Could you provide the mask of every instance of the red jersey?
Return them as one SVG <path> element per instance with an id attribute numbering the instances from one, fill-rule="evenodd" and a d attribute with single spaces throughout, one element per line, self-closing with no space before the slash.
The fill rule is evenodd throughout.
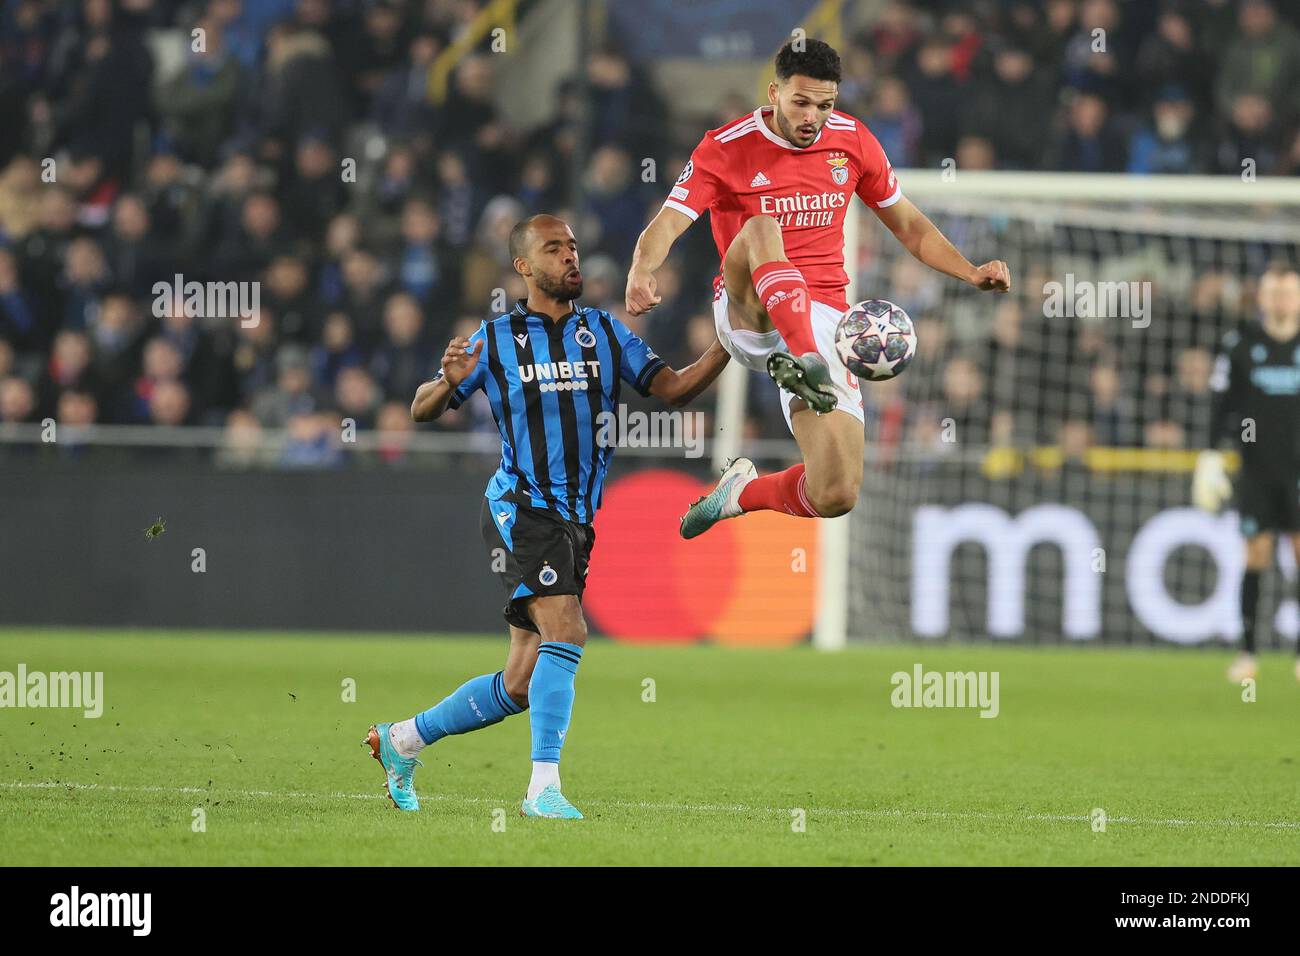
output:
<path id="1" fill-rule="evenodd" d="M 848 307 L 844 292 L 849 280 L 844 268 L 844 219 L 853 192 L 872 207 L 884 208 L 898 201 L 903 194 L 883 149 L 863 123 L 846 114 L 833 111 L 811 146 L 799 149 L 772 131 L 765 120 L 774 108 L 766 106 L 706 134 L 693 152 L 664 205 L 695 219 L 708 209 L 720 258 L 748 219 L 759 214 L 772 215 L 781 226 L 786 255 L 801 270 L 813 298 L 841 309 Z"/>

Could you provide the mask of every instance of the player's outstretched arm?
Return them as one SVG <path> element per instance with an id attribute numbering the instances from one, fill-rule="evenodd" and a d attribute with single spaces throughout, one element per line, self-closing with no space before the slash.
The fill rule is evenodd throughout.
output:
<path id="1" fill-rule="evenodd" d="M 412 419 L 416 422 L 426 422 L 436 420 L 447 408 L 454 390 L 471 374 L 477 365 L 482 348 L 482 341 L 475 342 L 471 351 L 468 338 L 456 337 L 451 340 L 441 360 L 442 376 L 419 386 L 411 407 Z"/>
<path id="2" fill-rule="evenodd" d="M 904 247 L 917 259 L 935 270 L 966 282 L 984 291 L 1008 292 L 1011 284 L 1009 270 L 1004 261 L 994 260 L 977 267 L 971 264 L 911 201 L 904 197 L 897 202 L 884 208 L 872 207 L 875 214 L 890 230 Z"/>
<path id="3" fill-rule="evenodd" d="M 729 355 L 716 339 L 703 355 L 692 364 L 680 370 L 664 368 L 654 376 L 650 386 L 651 394 L 676 407 L 684 406 L 697 397 L 717 378 L 729 360 Z"/>
<path id="4" fill-rule="evenodd" d="M 656 292 L 656 283 L 653 273 L 662 265 L 675 241 L 691 224 L 692 220 L 684 214 L 668 207 L 663 207 L 638 238 L 629 272 L 625 296 L 625 308 L 630 315 L 637 316 L 644 314 L 660 303 L 660 297 Z"/>

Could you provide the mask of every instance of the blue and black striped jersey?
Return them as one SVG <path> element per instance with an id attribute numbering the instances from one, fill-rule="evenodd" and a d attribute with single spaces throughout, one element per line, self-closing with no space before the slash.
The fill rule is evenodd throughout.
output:
<path id="1" fill-rule="evenodd" d="M 604 480 L 613 450 L 610 442 L 598 442 L 603 423 L 616 416 L 622 380 L 646 396 L 652 380 L 666 363 L 624 324 L 604 310 L 578 307 L 561 321 L 529 313 L 522 300 L 508 313 L 485 321 L 470 339 L 471 351 L 478 340 L 484 342 L 476 368 L 453 392 L 449 405 L 456 409 L 479 388 L 486 394 L 502 440 L 502 462 L 485 490 L 487 498 L 555 510 L 569 520 L 590 524 L 601 501 Z"/>

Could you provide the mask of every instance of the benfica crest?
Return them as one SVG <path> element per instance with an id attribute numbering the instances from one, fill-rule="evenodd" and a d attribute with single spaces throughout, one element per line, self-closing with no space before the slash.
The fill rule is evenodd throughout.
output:
<path id="1" fill-rule="evenodd" d="M 847 167 L 849 161 L 847 157 L 841 157 L 828 158 L 827 162 L 831 167 L 831 178 L 836 185 L 843 186 L 848 182 L 849 174 Z"/>

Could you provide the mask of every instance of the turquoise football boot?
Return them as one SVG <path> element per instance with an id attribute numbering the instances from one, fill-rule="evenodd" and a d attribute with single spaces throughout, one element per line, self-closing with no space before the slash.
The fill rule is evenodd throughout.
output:
<path id="1" fill-rule="evenodd" d="M 583 819 L 583 814 L 574 807 L 562 794 L 558 786 L 550 783 L 532 800 L 525 798 L 521 807 L 520 815 L 526 817 L 535 817 L 557 819 Z"/>
<path id="2" fill-rule="evenodd" d="M 681 520 L 679 531 L 682 538 L 689 539 L 704 533 L 720 520 L 738 516 L 744 513 L 740 507 L 739 500 L 742 489 L 757 476 L 756 468 L 749 459 L 741 457 L 733 460 L 723 472 L 720 481 L 712 492 L 696 500 Z"/>
<path id="3" fill-rule="evenodd" d="M 424 765 L 419 759 L 402 757 L 393 746 L 389 731 L 392 723 L 383 723 L 372 725 L 363 744 L 369 746 L 373 757 L 381 763 L 386 773 L 387 792 L 395 807 L 402 810 L 415 811 L 419 809 L 419 801 L 413 786 L 413 778 L 416 767 Z"/>

